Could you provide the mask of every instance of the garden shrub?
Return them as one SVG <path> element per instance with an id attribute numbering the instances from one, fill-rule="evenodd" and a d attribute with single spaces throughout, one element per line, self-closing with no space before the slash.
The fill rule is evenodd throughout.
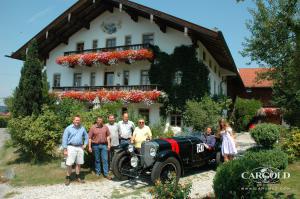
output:
<path id="1" fill-rule="evenodd" d="M 235 102 L 231 120 L 234 122 L 234 128 L 238 131 L 242 131 L 247 130 L 248 125 L 254 116 L 256 116 L 257 112 L 262 106 L 261 102 L 259 100 L 251 99 L 247 99 L 237 98 Z"/>
<path id="2" fill-rule="evenodd" d="M 27 159 L 35 162 L 43 160 L 50 156 L 54 156 L 57 145 L 61 139 L 63 128 L 60 124 L 58 115 L 46 107 L 44 107 L 41 114 L 38 117 L 34 116 L 29 116 L 21 118 L 14 118 L 10 120 L 8 126 L 14 146 L 16 146 L 21 153 L 23 157 Z"/>
<path id="3" fill-rule="evenodd" d="M 257 164 L 257 167 L 271 167 L 283 170 L 287 167 L 288 163 L 288 155 L 279 149 L 275 149 L 267 150 L 259 148 L 249 149 L 244 155 L 244 158 L 246 158 L 253 161 Z"/>
<path id="4" fill-rule="evenodd" d="M 190 198 L 189 195 L 191 191 L 192 184 L 190 183 L 184 185 L 177 183 L 176 184 L 176 179 L 175 175 L 174 175 L 171 180 L 167 181 L 168 182 L 163 183 L 159 181 L 156 182 L 154 187 L 149 190 L 152 195 L 153 198 L 156 199 L 186 199 Z"/>
<path id="5" fill-rule="evenodd" d="M 195 130 L 203 131 L 206 127 L 210 126 L 211 127 L 215 130 L 217 129 L 218 121 L 221 117 L 222 110 L 223 104 L 216 102 L 208 96 L 204 96 L 201 100 L 202 101 L 195 101 L 191 100 L 187 101 L 186 106 L 186 110 L 184 114 L 184 118 L 186 126 L 193 126 Z"/>
<path id="6" fill-rule="evenodd" d="M 296 159 L 300 157 L 300 129 L 293 129 L 286 137 L 282 138 L 281 142 L 280 143 L 280 147 L 284 152 L 288 154 L 289 162 L 293 162 Z"/>
<path id="7" fill-rule="evenodd" d="M 8 116 L 0 116 L 0 128 L 6 128 L 10 117 Z"/>
<path id="8" fill-rule="evenodd" d="M 279 125 L 268 123 L 263 123 L 262 124 L 258 124 L 255 128 L 251 129 L 250 133 L 252 138 L 256 141 L 257 144 L 267 148 L 269 148 L 273 147 L 276 142 L 278 141 L 280 133 L 281 128 Z"/>
<path id="9" fill-rule="evenodd" d="M 263 198 L 266 193 L 266 185 L 262 184 L 262 185 L 258 184 L 251 179 L 244 179 L 241 177 L 243 172 L 250 172 L 257 167 L 255 161 L 250 160 L 243 158 L 233 160 L 222 165 L 217 168 L 216 174 L 213 180 L 213 188 L 217 199 L 218 198 L 224 199 L 253 198 Z"/>

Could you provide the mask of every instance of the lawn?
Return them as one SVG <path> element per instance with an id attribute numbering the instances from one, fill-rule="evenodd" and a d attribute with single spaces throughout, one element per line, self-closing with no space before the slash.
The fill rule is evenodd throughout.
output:
<path id="1" fill-rule="evenodd" d="M 290 178 L 282 180 L 281 181 L 279 184 L 276 184 L 269 187 L 273 190 L 269 191 L 268 196 L 270 198 L 300 198 L 300 160 L 297 160 L 297 161 L 293 163 L 288 165 L 287 172 L 290 172 Z"/>
<path id="2" fill-rule="evenodd" d="M 46 163 L 38 164 L 32 164 L 27 162 L 23 162 L 18 160 L 19 156 L 15 149 L 10 144 L 6 144 L 0 151 L 0 176 L 5 176 L 4 174 L 9 170 L 15 172 L 15 177 L 8 183 L 13 186 L 20 186 L 43 185 L 49 185 L 53 184 L 64 183 L 64 179 L 65 177 L 66 171 L 60 167 L 61 162 L 59 158 L 52 161 Z M 96 177 L 88 168 L 83 168 L 82 171 L 87 181 L 93 181 L 98 180 L 103 178 Z"/>

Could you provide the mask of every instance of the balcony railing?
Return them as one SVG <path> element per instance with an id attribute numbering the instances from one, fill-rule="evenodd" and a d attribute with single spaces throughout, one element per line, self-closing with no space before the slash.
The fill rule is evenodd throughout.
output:
<path id="1" fill-rule="evenodd" d="M 79 86 L 61 87 L 52 87 L 53 91 L 94 91 L 103 89 L 110 90 L 124 90 L 128 91 L 133 90 L 140 90 L 144 91 L 159 90 L 160 88 L 160 86 L 155 84 L 150 84 L 152 85 L 124 85 L 106 86 Z"/>
<path id="2" fill-rule="evenodd" d="M 64 54 L 65 56 L 75 54 L 82 54 L 96 52 L 105 52 L 114 51 L 129 50 L 129 49 L 133 50 L 137 50 L 145 48 L 150 48 L 151 46 L 151 44 L 147 43 L 145 44 L 140 44 L 128 45 L 120 46 L 110 47 L 102 48 L 88 49 L 80 51 L 70 51 L 64 52 Z"/>

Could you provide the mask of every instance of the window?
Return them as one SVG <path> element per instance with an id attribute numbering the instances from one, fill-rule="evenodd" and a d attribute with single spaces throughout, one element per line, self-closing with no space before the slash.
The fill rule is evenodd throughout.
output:
<path id="1" fill-rule="evenodd" d="M 214 94 L 218 94 L 216 92 L 216 81 L 214 81 Z"/>
<path id="2" fill-rule="evenodd" d="M 84 42 L 79 42 L 81 43 L 77 43 L 76 47 L 76 51 L 83 51 L 84 49 Z"/>
<path id="3" fill-rule="evenodd" d="M 219 69 L 219 74 L 218 72 L 220 79 L 221 77 L 221 73 Z"/>
<path id="4" fill-rule="evenodd" d="M 206 53 L 203 49 L 203 55 L 202 53 L 203 61 L 206 61 Z"/>
<path id="5" fill-rule="evenodd" d="M 61 74 L 54 74 L 53 77 L 53 87 L 60 87 Z"/>
<path id="6" fill-rule="evenodd" d="M 106 46 L 107 48 L 111 47 L 115 47 L 116 45 L 116 38 L 109 38 L 111 39 L 106 39 Z"/>
<path id="7" fill-rule="evenodd" d="M 74 75 L 73 86 L 77 87 L 81 86 L 81 84 L 82 74 L 80 73 L 74 73 Z"/>
<path id="8" fill-rule="evenodd" d="M 142 70 L 141 73 L 141 85 L 149 85 L 150 84 L 149 77 L 149 71 L 147 70 Z"/>
<path id="9" fill-rule="evenodd" d="M 214 65 L 214 71 L 216 75 L 217 73 L 217 67 L 218 66 Z"/>
<path id="10" fill-rule="evenodd" d="M 114 72 L 105 72 L 104 81 L 104 85 L 107 86 L 113 86 L 114 84 Z"/>
<path id="11" fill-rule="evenodd" d="M 212 62 L 209 58 L 209 67 L 212 68 Z"/>
<path id="12" fill-rule="evenodd" d="M 179 114 L 171 114 L 171 126 L 181 126 L 182 124 L 182 116 Z"/>
<path id="13" fill-rule="evenodd" d="M 139 109 L 139 115 L 149 123 L 149 109 Z"/>
<path id="14" fill-rule="evenodd" d="M 131 45 L 132 43 L 131 36 L 129 35 L 127 36 L 125 36 L 125 45 Z"/>
<path id="15" fill-rule="evenodd" d="M 92 44 L 92 48 L 95 49 L 99 48 L 98 47 L 98 40 L 93 40 Z"/>
<path id="16" fill-rule="evenodd" d="M 129 71 L 124 71 L 123 74 L 123 85 L 129 85 Z"/>
<path id="17" fill-rule="evenodd" d="M 174 80 L 173 84 L 176 85 L 181 85 L 182 79 L 182 71 L 176 71 L 175 73 Z"/>
<path id="18" fill-rule="evenodd" d="M 95 85 L 96 81 L 95 83 L 96 77 L 96 73 L 95 72 L 91 72 L 90 77 L 90 86 L 95 86 Z"/>
<path id="19" fill-rule="evenodd" d="M 146 43 L 154 45 L 154 34 L 152 33 L 148 34 L 144 34 L 142 39 L 142 43 L 144 44 L 148 44 Z"/>

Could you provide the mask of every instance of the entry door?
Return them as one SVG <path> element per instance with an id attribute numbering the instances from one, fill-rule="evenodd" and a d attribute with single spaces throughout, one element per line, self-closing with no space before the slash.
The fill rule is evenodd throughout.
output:
<path id="1" fill-rule="evenodd" d="M 105 72 L 104 85 L 107 86 L 113 86 L 114 84 L 114 72 Z"/>

